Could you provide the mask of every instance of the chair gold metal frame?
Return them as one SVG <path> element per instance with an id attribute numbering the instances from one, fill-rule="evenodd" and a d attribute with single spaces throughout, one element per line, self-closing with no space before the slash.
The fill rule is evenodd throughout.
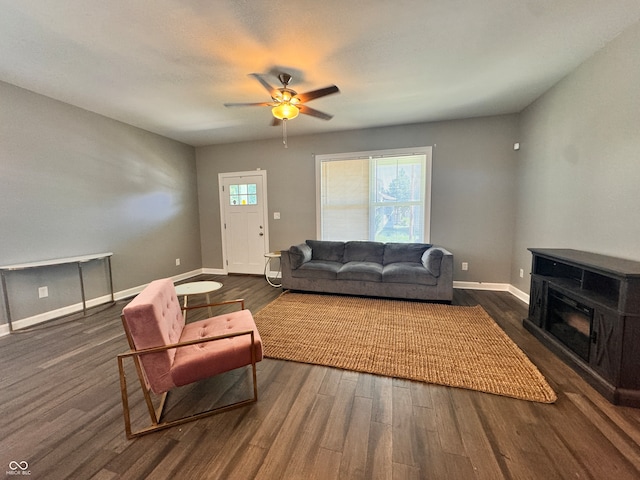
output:
<path id="1" fill-rule="evenodd" d="M 127 439 L 132 439 L 153 432 L 189 422 L 220 413 L 249 404 L 257 402 L 258 398 L 256 368 L 255 339 L 253 330 L 239 331 L 228 334 L 209 337 L 151 348 L 136 350 L 132 335 L 123 316 L 121 317 L 128 342 L 131 350 L 117 356 L 119 372 L 125 430 Z M 154 407 L 152 392 L 140 359 L 143 355 L 209 342 L 213 342 L 250 334 L 251 342 L 251 360 L 253 396 L 247 399 L 216 407 L 205 411 L 168 421 L 163 421 L 163 415 L 169 391 L 161 393 L 158 408 Z M 125 370 L 125 361 L 128 357 L 133 360 L 150 418 L 151 426 L 135 431 L 132 430 L 127 381 Z M 244 299 L 234 300 L 191 307 L 186 307 L 189 310 L 239 303 L 244 311 Z"/>

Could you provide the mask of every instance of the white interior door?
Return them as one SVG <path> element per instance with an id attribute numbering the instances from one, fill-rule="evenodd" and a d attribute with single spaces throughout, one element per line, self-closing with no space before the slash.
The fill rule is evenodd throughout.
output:
<path id="1" fill-rule="evenodd" d="M 223 245 L 227 270 L 229 273 L 260 274 L 264 272 L 265 259 L 264 254 L 268 252 L 268 239 L 266 195 L 266 171 L 261 171 L 220 174 L 222 219 Z"/>

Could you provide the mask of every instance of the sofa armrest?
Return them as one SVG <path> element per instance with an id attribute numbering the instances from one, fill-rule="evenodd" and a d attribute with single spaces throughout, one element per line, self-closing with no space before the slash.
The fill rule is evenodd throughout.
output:
<path id="1" fill-rule="evenodd" d="M 438 278 L 434 300 L 444 301 L 450 303 L 453 299 L 453 265 L 454 261 L 452 253 L 444 248 L 435 246 L 437 247 L 431 247 L 442 251 L 442 256 L 440 264 L 440 274 Z"/>
<path id="2" fill-rule="evenodd" d="M 440 268 L 440 276 L 445 278 L 452 282 L 453 276 L 453 254 L 445 248 L 441 247 L 435 247 L 442 251 L 443 255 Z"/>
<path id="3" fill-rule="evenodd" d="M 430 274 L 437 278 L 441 275 L 441 269 L 442 259 L 444 255 L 443 249 L 438 247 L 431 247 L 424 252 L 421 259 L 424 267 L 428 270 Z"/>
<path id="4" fill-rule="evenodd" d="M 312 258 L 312 249 L 308 244 L 304 243 L 290 247 L 289 252 L 289 257 L 292 269 L 297 269 L 303 264 L 311 260 Z"/>

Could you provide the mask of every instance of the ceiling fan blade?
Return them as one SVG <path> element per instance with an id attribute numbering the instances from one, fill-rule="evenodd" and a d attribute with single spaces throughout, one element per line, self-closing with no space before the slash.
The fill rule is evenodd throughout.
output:
<path id="1" fill-rule="evenodd" d="M 255 106 L 274 106 L 273 102 L 258 102 L 254 103 L 225 103 L 224 106 L 227 107 L 234 107 Z"/>
<path id="2" fill-rule="evenodd" d="M 312 116 L 319 118 L 323 120 L 329 120 L 334 117 L 333 116 L 324 112 L 311 108 L 305 105 L 297 105 L 297 109 L 298 107 L 300 111 L 300 113 Z"/>
<path id="3" fill-rule="evenodd" d="M 261 75 L 256 73 L 253 73 L 248 75 L 252 76 L 258 80 L 269 93 L 272 99 L 274 95 L 278 90 L 267 82 Z"/>
<path id="4" fill-rule="evenodd" d="M 325 96 L 336 93 L 340 91 L 338 87 L 334 85 L 305 93 L 297 94 L 297 96 L 302 103 L 308 102 L 308 101 Z"/>

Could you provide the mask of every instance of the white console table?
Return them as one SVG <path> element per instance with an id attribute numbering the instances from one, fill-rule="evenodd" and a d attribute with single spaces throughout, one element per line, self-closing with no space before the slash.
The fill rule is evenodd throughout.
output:
<path id="1" fill-rule="evenodd" d="M 112 252 L 77 256 L 18 264 L 0 266 L 0 273 L 2 285 L 2 289 L 9 331 L 13 332 L 11 312 L 10 310 L 8 293 L 6 281 L 6 275 L 8 272 L 22 270 L 40 268 L 44 267 L 68 264 L 77 264 L 82 298 L 83 314 L 86 315 L 86 303 L 82 265 L 85 263 L 96 260 L 101 260 L 106 261 L 108 268 L 110 293 L 112 302 L 115 302 L 113 284 L 111 265 L 111 260 Z"/>

